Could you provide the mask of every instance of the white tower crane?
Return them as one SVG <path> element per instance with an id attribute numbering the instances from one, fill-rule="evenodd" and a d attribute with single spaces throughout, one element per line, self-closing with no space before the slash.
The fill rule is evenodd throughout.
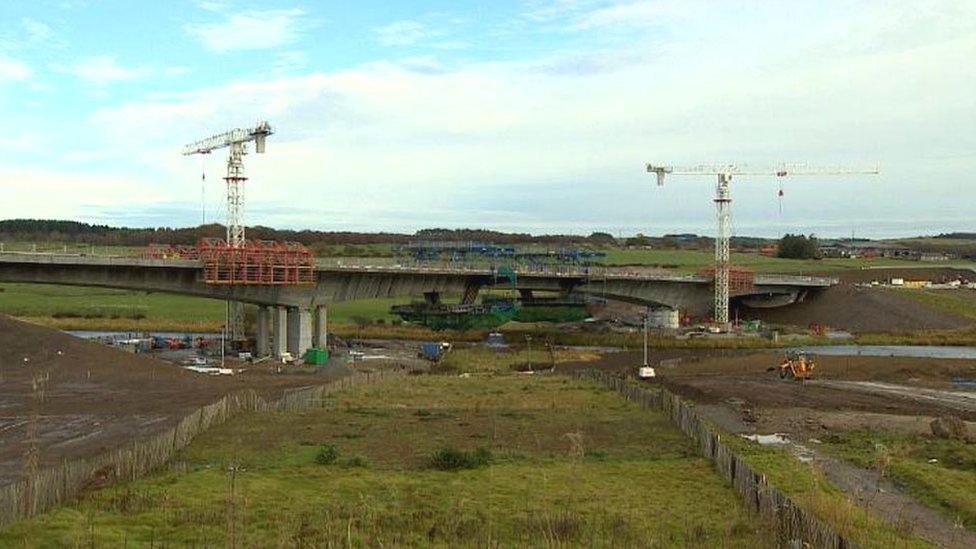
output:
<path id="1" fill-rule="evenodd" d="M 227 209 L 226 238 L 228 247 L 240 248 L 245 246 L 244 199 L 244 182 L 248 179 L 244 176 L 243 157 L 247 154 L 246 143 L 254 140 L 256 153 L 265 153 L 265 139 L 274 132 L 268 121 L 261 121 L 252 128 L 238 128 L 186 145 L 182 155 L 208 154 L 217 149 L 229 147 L 227 174 L 224 179 L 226 183 Z M 233 341 L 243 340 L 243 310 L 240 302 L 228 301 L 228 330 Z"/>
<path id="2" fill-rule="evenodd" d="M 798 175 L 826 175 L 879 174 L 879 166 L 871 168 L 853 168 L 837 166 L 812 166 L 801 163 L 783 164 L 771 167 L 755 167 L 732 164 L 721 165 L 673 166 L 646 164 L 647 172 L 656 173 L 658 186 L 663 186 L 666 174 L 679 175 L 717 175 L 718 179 L 714 201 L 716 205 L 717 221 L 717 231 L 715 241 L 715 276 L 714 321 L 724 327 L 729 327 L 729 280 L 730 258 L 731 216 L 731 201 L 730 184 L 734 175 L 784 177 Z"/>

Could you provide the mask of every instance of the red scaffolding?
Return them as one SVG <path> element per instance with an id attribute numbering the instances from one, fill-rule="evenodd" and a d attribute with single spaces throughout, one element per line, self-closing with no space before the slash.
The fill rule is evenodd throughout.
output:
<path id="1" fill-rule="evenodd" d="M 754 289 L 755 279 L 755 274 L 752 270 L 740 267 L 733 266 L 729 268 L 729 295 L 738 295 L 751 293 Z M 714 265 L 709 265 L 698 270 L 698 275 L 714 280 L 716 269 Z"/>
<path id="2" fill-rule="evenodd" d="M 300 243 L 253 240 L 246 240 L 243 247 L 231 247 L 224 239 L 202 238 L 195 247 L 163 245 L 150 245 L 146 255 L 152 259 L 189 259 L 203 261 L 203 280 L 209 284 L 234 285 L 302 285 L 315 283 L 315 265 L 314 258 L 310 251 Z"/>
<path id="3" fill-rule="evenodd" d="M 200 240 L 197 246 L 203 265 L 204 280 L 211 284 L 246 285 L 292 285 L 313 284 L 315 280 L 315 263 L 311 252 L 300 243 L 253 240 L 246 240 L 243 247 L 231 247 L 222 239 L 205 238 Z"/>

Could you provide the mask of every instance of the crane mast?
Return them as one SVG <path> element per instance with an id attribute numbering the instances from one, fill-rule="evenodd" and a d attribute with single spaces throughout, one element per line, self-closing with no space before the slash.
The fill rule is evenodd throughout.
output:
<path id="1" fill-rule="evenodd" d="M 734 175 L 764 176 L 781 178 L 791 176 L 824 175 L 876 174 L 881 172 L 878 166 L 871 168 L 852 168 L 840 166 L 813 166 L 803 163 L 785 163 L 769 167 L 754 167 L 733 164 L 717 165 L 674 166 L 655 165 L 648 163 L 646 167 L 647 172 L 656 174 L 658 187 L 664 184 L 666 175 L 717 175 L 716 195 L 713 199 L 716 206 L 717 228 L 715 242 L 715 269 L 714 318 L 715 322 L 725 328 L 729 327 L 730 272 L 731 206 L 732 201 L 730 184 Z"/>
<path id="2" fill-rule="evenodd" d="M 244 184 L 247 179 L 244 174 L 243 158 L 247 153 L 246 143 L 254 141 L 256 153 L 264 153 L 266 148 L 266 137 L 273 134 L 273 130 L 267 121 L 261 121 L 252 128 L 238 128 L 191 143 L 184 147 L 183 155 L 209 154 L 217 149 L 228 147 L 227 173 L 224 179 L 226 183 L 226 208 L 227 212 L 226 235 L 227 245 L 232 248 L 245 248 L 244 198 Z M 228 301 L 228 330 L 233 341 L 243 340 L 243 307 L 238 301 Z"/>

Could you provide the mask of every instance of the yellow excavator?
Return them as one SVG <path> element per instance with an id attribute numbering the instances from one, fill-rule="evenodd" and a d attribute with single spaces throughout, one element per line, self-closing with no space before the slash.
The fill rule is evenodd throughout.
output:
<path id="1" fill-rule="evenodd" d="M 779 370 L 779 375 L 781 379 L 792 379 L 802 381 L 810 378 L 816 367 L 816 363 L 802 352 L 798 351 L 789 351 L 782 363 L 777 367 L 771 367 L 767 370 Z"/>

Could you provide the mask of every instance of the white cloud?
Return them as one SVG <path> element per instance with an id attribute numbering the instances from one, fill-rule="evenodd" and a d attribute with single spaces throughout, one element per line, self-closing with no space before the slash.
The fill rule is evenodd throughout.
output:
<path id="1" fill-rule="evenodd" d="M 929 218 L 963 219 L 976 191 L 960 184 L 976 166 L 974 137 L 964 129 L 976 126 L 971 89 L 976 88 L 976 72 L 963 70 L 976 46 L 976 35 L 943 19 L 929 21 L 930 29 L 914 31 L 915 20 L 897 21 L 887 34 L 911 33 L 913 43 L 892 45 L 869 35 L 825 31 L 821 22 L 800 18 L 779 21 L 781 27 L 764 35 L 747 26 L 736 31 L 751 40 L 729 40 L 727 34 L 708 31 L 726 21 L 729 14 L 717 14 L 697 26 L 694 39 L 666 43 L 636 41 L 602 53 L 591 50 L 519 62 L 474 62 L 446 68 L 429 56 L 366 64 L 352 69 L 221 85 L 186 93 L 155 96 L 100 110 L 92 119 L 91 143 L 139 163 L 141 177 L 152 178 L 158 202 L 176 202 L 195 195 L 201 160 L 179 157 L 181 144 L 266 117 L 277 127 L 266 154 L 247 156 L 249 222 L 322 225 L 322 219 L 369 228 L 400 228 L 446 223 L 581 231 L 615 224 L 633 227 L 650 219 L 673 230 L 711 225 L 710 181 L 682 181 L 652 192 L 641 166 L 646 160 L 681 163 L 716 160 L 756 163 L 798 160 L 835 163 L 881 160 L 885 175 L 875 183 L 789 182 L 785 223 L 831 223 L 848 233 L 850 219 L 882 220 L 892 212 L 926 211 Z M 759 181 L 736 186 L 736 227 L 749 227 L 749 219 L 768 223 L 775 206 L 773 188 Z M 223 170 L 223 155 L 212 155 L 209 174 Z M 937 157 L 956 156 L 950 164 Z"/>
<path id="2" fill-rule="evenodd" d="M 34 42 L 44 42 L 53 37 L 53 32 L 49 25 L 33 19 L 27 18 L 22 18 L 22 25 L 26 31 L 30 40 Z"/>
<path id="3" fill-rule="evenodd" d="M 20 218 L 26 215 L 41 218 L 70 219 L 89 219 L 103 207 L 144 207 L 152 202 L 153 188 L 144 181 L 134 178 L 110 174 L 84 174 L 33 167 L 0 165 L 0 171 L 4 176 L 7 197 L 0 204 L 0 218 Z"/>
<path id="4" fill-rule="evenodd" d="M 659 24 L 679 18 L 689 16 L 699 10 L 709 8 L 689 0 L 680 2 L 656 0 L 641 0 L 612 5 L 599 8 L 579 14 L 575 21 L 569 27 L 573 29 L 580 30 L 613 26 L 644 26 Z"/>
<path id="5" fill-rule="evenodd" d="M 0 52 L 0 83 L 7 81 L 21 81 L 30 79 L 33 75 L 33 70 L 27 65 L 17 60 L 6 57 Z"/>
<path id="6" fill-rule="evenodd" d="M 417 21 L 407 20 L 399 21 L 374 29 L 377 35 L 377 39 L 380 44 L 387 46 L 405 46 L 412 45 L 422 40 L 438 36 L 443 33 L 428 28 L 426 25 Z"/>
<path id="7" fill-rule="evenodd" d="M 102 86 L 113 83 L 137 80 L 150 75 L 153 71 L 146 67 L 124 67 L 119 65 L 115 57 L 110 55 L 98 55 L 84 60 L 72 66 L 62 67 L 62 71 L 75 76 L 95 86 Z"/>
<path id="8" fill-rule="evenodd" d="M 217 52 L 270 49 L 296 42 L 304 27 L 303 21 L 306 11 L 296 8 L 271 10 L 250 10 L 229 15 L 219 22 L 186 25 L 185 30 L 200 39 L 207 48 Z"/>

